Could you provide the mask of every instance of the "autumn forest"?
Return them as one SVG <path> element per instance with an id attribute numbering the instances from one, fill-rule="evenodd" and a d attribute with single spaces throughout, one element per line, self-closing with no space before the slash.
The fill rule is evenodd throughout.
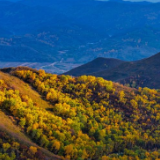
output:
<path id="1" fill-rule="evenodd" d="M 47 73 L 43 70 L 39 70 L 39 71 L 24 67 L 19 67 L 17 68 L 3 71 L 11 77 L 16 77 L 37 92 L 43 100 L 47 102 L 48 106 L 44 106 L 28 95 L 22 94 L 16 87 L 8 84 L 8 80 L 2 79 L 0 81 L 0 106 L 1 110 L 13 119 L 15 125 L 19 127 L 21 131 L 35 143 L 39 147 L 24 145 L 14 139 L 13 140 L 8 137 L 6 133 L 0 132 L 0 159 L 4 160 L 27 159 L 44 159 L 45 153 L 41 150 L 42 148 L 49 151 L 56 156 L 55 159 L 72 159 L 83 160 L 87 159 L 100 160 L 137 160 L 141 159 L 148 160 L 158 159 L 160 156 L 160 139 L 159 135 L 160 129 L 160 91 L 158 90 L 146 88 L 140 88 L 136 89 L 127 87 L 117 83 L 92 76 L 87 76 L 73 77 L 66 75 L 56 75 Z"/>

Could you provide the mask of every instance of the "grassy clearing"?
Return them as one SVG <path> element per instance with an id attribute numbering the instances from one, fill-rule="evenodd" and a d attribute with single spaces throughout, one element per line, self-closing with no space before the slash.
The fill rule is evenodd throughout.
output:
<path id="1" fill-rule="evenodd" d="M 31 145 L 35 146 L 35 144 L 31 142 L 29 138 L 22 133 L 19 127 L 15 125 L 12 121 L 4 112 L 0 110 L 0 129 L 4 131 L 5 131 L 14 138 L 20 140 L 20 141 L 23 140 L 23 141 L 29 143 L 27 144 Z"/>
<path id="2" fill-rule="evenodd" d="M 48 156 L 48 159 L 53 160 L 58 160 L 61 159 L 57 156 L 53 154 L 47 150 L 43 148 L 40 147 L 34 143 L 23 133 L 21 131 L 19 127 L 15 125 L 9 117 L 10 116 L 7 116 L 4 112 L 0 110 L 0 130 L 5 132 L 13 138 L 22 144 L 24 144 L 28 146 L 34 146 L 40 149 L 42 152 L 43 153 L 47 156 Z"/>
<path id="3" fill-rule="evenodd" d="M 47 150 L 38 146 L 38 145 L 32 142 L 27 135 L 24 134 L 19 127 L 15 124 L 14 123 L 12 117 L 10 117 L 7 115 L 1 110 L 0 111 L 0 130 L 5 132 L 11 136 L 13 138 L 14 138 L 21 143 L 26 145 L 29 146 L 34 146 L 40 148 L 40 149 L 48 158 L 48 160 L 57 160 L 61 158 L 53 154 Z M 49 104 L 49 103 L 42 99 L 42 97 L 26 83 L 19 79 L 6 73 L 0 72 L 0 79 L 3 79 L 10 87 L 14 89 L 19 90 L 20 94 L 25 95 L 27 95 L 32 98 L 34 102 L 36 102 L 39 107 L 46 108 L 50 108 L 53 106 Z"/>
<path id="4" fill-rule="evenodd" d="M 19 90 L 20 94 L 25 95 L 27 95 L 32 98 L 33 101 L 38 104 L 39 107 L 47 109 L 53 108 L 53 106 L 44 100 L 43 101 L 43 97 L 36 92 L 33 88 L 23 81 L 19 79 L 18 78 L 6 73 L 0 72 L 0 79 L 6 80 L 5 81 L 10 87 L 14 89 Z"/>

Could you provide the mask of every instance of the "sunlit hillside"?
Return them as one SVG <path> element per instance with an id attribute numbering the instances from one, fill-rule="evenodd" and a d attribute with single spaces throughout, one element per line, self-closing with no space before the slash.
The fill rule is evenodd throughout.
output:
<path id="1" fill-rule="evenodd" d="M 23 135 L 19 141 L 17 137 L 12 137 L 21 145 L 22 142 L 27 144 L 29 148 L 23 149 L 21 155 L 16 154 L 20 148 L 15 151 L 11 136 L 7 139 L 0 141 L 0 145 L 2 144 L 3 148 L 0 152 L 0 157 L 5 160 L 4 155 L 17 159 L 24 157 L 32 159 L 33 155 L 38 155 L 40 151 L 43 160 L 45 156 L 51 159 L 74 159 L 116 160 L 132 159 L 135 160 L 142 159 L 147 160 L 158 159 L 160 156 L 160 140 L 159 136 L 160 120 L 160 91 L 147 88 L 134 89 L 113 82 L 91 76 L 74 77 L 63 75 L 60 76 L 46 73 L 42 70 L 39 71 L 24 67 L 18 68 L 10 68 L 2 70 L 6 73 L 0 73 L 1 77 L 0 84 L 0 102 L 1 114 L 7 119 L 8 125 L 5 125 L 5 134 L 15 135 L 9 129 L 9 123 L 13 123 L 15 127 L 19 129 L 19 134 Z M 0 130 L 3 130 L 3 121 L 0 121 Z"/>

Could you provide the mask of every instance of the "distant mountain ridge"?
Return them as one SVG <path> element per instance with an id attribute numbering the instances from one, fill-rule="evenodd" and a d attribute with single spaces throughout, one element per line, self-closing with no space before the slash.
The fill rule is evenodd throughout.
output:
<path id="1" fill-rule="evenodd" d="M 104 71 L 105 69 L 105 71 L 115 67 L 119 65 L 124 62 L 124 61 L 116 59 L 110 58 L 104 58 L 101 57 L 97 58 L 94 60 L 86 64 L 80 66 L 73 69 L 68 72 L 64 73 L 67 74 L 68 74 L 76 76 L 84 75 L 95 74 L 97 72 Z"/>
<path id="2" fill-rule="evenodd" d="M 94 76 L 101 77 L 105 78 L 105 79 L 114 81 L 122 83 L 132 87 L 144 87 L 155 88 L 159 89 L 160 87 L 160 62 L 159 64 L 160 58 L 160 53 L 158 53 L 158 54 L 142 60 L 131 62 L 125 62 L 118 64 L 117 65 L 117 66 L 112 67 L 109 69 L 105 69 L 105 68 L 101 71 L 99 71 L 96 67 L 88 74 L 87 72 L 88 69 L 91 63 L 91 66 L 96 66 L 96 60 L 86 64 L 86 65 L 81 66 L 74 69 L 64 74 L 74 75 L 72 76 L 78 76 L 82 75 L 81 73 Z M 107 63 L 107 59 L 102 59 L 101 57 L 101 62 L 98 63 L 104 64 L 103 63 L 103 61 L 106 61 Z M 86 68 L 85 70 L 82 68 Z M 98 64 L 97 67 L 98 69 Z M 86 73 L 85 71 L 86 69 Z"/>
<path id="3" fill-rule="evenodd" d="M 17 2 L 0 1 L 0 17 L 1 21 L 0 28 L 0 61 L 23 62 L 59 62 L 61 61 L 69 64 L 86 63 L 97 57 L 106 57 L 115 58 L 123 60 L 137 60 L 148 57 L 159 51 L 160 47 L 159 43 L 160 39 L 160 31 L 159 33 L 160 23 L 159 10 L 160 4 L 142 3 L 135 3 L 114 1 L 104 2 L 89 0 L 45 0 L 25 0 Z M 3 34 L 3 30 L 5 30 L 5 35 Z"/>

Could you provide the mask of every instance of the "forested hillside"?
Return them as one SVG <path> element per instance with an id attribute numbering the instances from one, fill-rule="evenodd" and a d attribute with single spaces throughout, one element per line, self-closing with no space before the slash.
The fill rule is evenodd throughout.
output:
<path id="1" fill-rule="evenodd" d="M 25 95 L 18 91 L 15 86 L 10 89 L 5 81 L 6 80 L 1 80 L 0 105 L 3 112 L 13 117 L 14 121 L 29 138 L 40 146 L 63 158 L 72 159 L 101 159 L 99 160 L 126 159 L 143 159 L 147 160 L 158 159 L 160 156 L 160 140 L 159 136 L 160 120 L 160 92 L 157 90 L 153 90 L 146 88 L 133 89 L 113 82 L 91 76 L 83 76 L 75 78 L 63 75 L 60 76 L 46 73 L 42 70 L 37 71 L 29 68 L 19 67 L 20 68 L 6 69 L 2 71 L 9 72 L 9 76 L 13 75 L 21 79 L 31 85 L 40 94 L 42 99 L 49 103 L 49 107 L 44 106 L 37 102 L 35 98 L 29 95 L 30 91 Z"/>
<path id="2" fill-rule="evenodd" d="M 3 160 L 20 160 L 29 158 L 31 160 L 40 159 L 38 160 L 43 160 L 47 157 L 46 156 L 42 154 L 42 153 L 37 147 L 31 146 L 29 147 L 16 141 L 11 136 L 6 134 L 6 132 L 2 131 L 0 131 L 0 149 L 1 147 L 0 154 L 0 159 Z"/>
<path id="3" fill-rule="evenodd" d="M 17 107 L 20 107 L 22 103 L 18 100 L 23 96 L 27 96 L 29 94 L 31 98 L 35 100 L 33 101 L 38 104 L 39 107 L 43 106 L 44 104 L 47 108 L 47 103 L 45 104 L 38 94 L 33 90 L 25 83 L 17 78 L 7 74 L 0 72 L 0 159 L 3 160 L 24 160 L 28 159 L 33 160 L 37 159 L 38 160 L 57 160 L 61 158 L 57 156 L 45 149 L 37 145 L 31 141 L 29 137 L 25 134 L 24 129 L 20 127 L 19 122 L 19 118 L 15 116 L 9 111 L 7 111 L 5 107 L 4 109 L 5 103 L 7 107 L 8 106 L 12 104 L 13 105 L 17 105 Z M 8 101 L 11 100 L 12 98 L 12 101 Z"/>

